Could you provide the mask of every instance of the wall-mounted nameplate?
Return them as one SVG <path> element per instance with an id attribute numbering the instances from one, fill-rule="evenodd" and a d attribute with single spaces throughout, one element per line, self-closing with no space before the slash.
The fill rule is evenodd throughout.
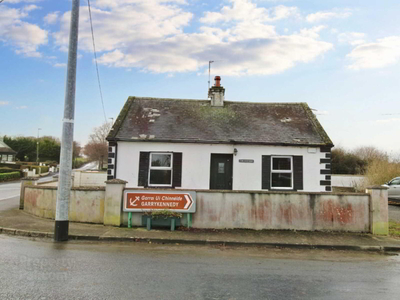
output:
<path id="1" fill-rule="evenodd" d="M 252 159 L 239 159 L 239 163 L 254 163 L 254 160 Z"/>

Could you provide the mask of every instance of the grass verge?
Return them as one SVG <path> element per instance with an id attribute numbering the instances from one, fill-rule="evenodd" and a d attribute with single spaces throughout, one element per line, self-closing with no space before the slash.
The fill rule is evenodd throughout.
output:
<path id="1" fill-rule="evenodd" d="M 391 221 L 389 223 L 389 232 L 390 236 L 400 237 L 400 223 Z"/>

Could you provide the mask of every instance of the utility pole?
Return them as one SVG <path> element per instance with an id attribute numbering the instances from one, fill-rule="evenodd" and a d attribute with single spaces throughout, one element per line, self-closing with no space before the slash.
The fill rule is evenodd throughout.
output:
<path id="1" fill-rule="evenodd" d="M 74 115 L 75 109 L 76 72 L 77 60 L 78 33 L 79 19 L 79 10 L 80 0 L 72 0 L 71 20 L 70 27 L 69 45 L 68 58 L 67 75 L 65 96 L 64 111 L 61 146 L 60 165 L 60 175 L 57 193 L 56 214 L 55 223 L 54 240 L 58 242 L 68 240 L 69 222 L 69 204 L 71 185 L 72 162 L 73 144 Z"/>
<path id="2" fill-rule="evenodd" d="M 42 128 L 38 128 L 37 141 L 37 153 L 36 162 L 38 166 L 39 164 L 39 132 L 41 129 Z"/>

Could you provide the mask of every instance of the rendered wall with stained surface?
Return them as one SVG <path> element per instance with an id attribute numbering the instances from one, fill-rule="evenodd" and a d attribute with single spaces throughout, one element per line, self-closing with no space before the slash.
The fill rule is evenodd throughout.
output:
<path id="1" fill-rule="evenodd" d="M 71 192 L 69 208 L 69 220 L 73 222 L 103 223 L 104 213 L 104 208 L 105 188 L 94 189 L 74 188 Z M 55 218 L 57 191 L 56 187 L 39 187 L 25 187 L 24 211 L 40 217 L 53 219 Z"/>
<path id="2" fill-rule="evenodd" d="M 387 193 L 378 195 L 362 193 L 349 193 L 345 194 L 327 193 L 266 192 L 252 191 L 235 192 L 227 191 L 197 191 L 197 209 L 192 219 L 192 228 L 210 228 L 223 229 L 227 228 L 266 229 L 301 230 L 311 231 L 320 230 L 362 232 L 370 232 L 373 226 L 370 211 L 370 202 L 382 203 L 387 205 Z M 70 213 L 70 221 L 96 223 L 103 224 L 105 212 L 104 206 L 105 192 L 104 188 L 93 189 L 73 188 L 71 192 Z M 56 187 L 25 187 L 25 205 L 24 210 L 37 216 L 54 219 L 55 214 L 56 194 Z M 383 208 L 381 212 L 376 209 L 374 219 L 380 224 L 387 221 L 387 213 Z M 133 226 L 141 226 L 141 213 L 133 213 Z M 127 223 L 127 213 L 122 213 L 120 220 L 125 226 Z M 122 195 L 111 200 L 119 205 L 122 203 Z M 184 218 L 182 224 L 186 224 Z M 114 225 L 119 226 L 119 222 Z"/>
<path id="3" fill-rule="evenodd" d="M 197 211 L 193 216 L 193 227 L 200 228 L 241 228 L 264 229 L 319 230 L 369 232 L 369 194 L 341 194 L 277 193 L 269 193 L 215 192 L 211 193 L 205 192 L 197 192 Z"/>

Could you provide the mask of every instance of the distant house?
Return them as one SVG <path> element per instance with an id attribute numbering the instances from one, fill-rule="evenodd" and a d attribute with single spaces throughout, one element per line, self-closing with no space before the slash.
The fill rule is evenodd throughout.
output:
<path id="1" fill-rule="evenodd" d="M 15 161 L 15 157 L 17 153 L 17 152 L 12 149 L 4 142 L 3 137 L 0 137 L 0 162 L 3 163 L 14 163 Z"/>
<path id="2" fill-rule="evenodd" d="M 127 181 L 127 187 L 172 188 L 180 189 L 306 191 L 310 192 L 331 191 L 331 154 L 332 142 L 306 103 L 261 103 L 224 101 L 225 90 L 220 84 L 220 79 L 217 75 L 215 86 L 209 89 L 210 100 L 167 99 L 139 97 L 129 97 L 121 111 L 107 138 L 109 144 L 108 179 L 118 178 Z"/>

